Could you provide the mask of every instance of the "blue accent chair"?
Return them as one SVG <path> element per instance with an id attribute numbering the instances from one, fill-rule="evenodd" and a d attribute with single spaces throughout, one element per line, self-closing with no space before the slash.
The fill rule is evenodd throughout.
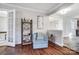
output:
<path id="1" fill-rule="evenodd" d="M 46 48 L 48 47 L 48 36 L 44 34 L 39 32 L 40 33 L 33 33 L 33 49 Z"/>

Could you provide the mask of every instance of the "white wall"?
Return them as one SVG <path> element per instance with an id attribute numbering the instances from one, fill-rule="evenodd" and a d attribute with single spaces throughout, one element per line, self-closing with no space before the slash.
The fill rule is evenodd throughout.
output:
<path id="1" fill-rule="evenodd" d="M 63 46 L 63 17 L 59 15 L 55 14 L 49 16 L 48 27 L 49 32 L 55 35 L 56 37 L 56 39 L 52 41 L 54 43 L 60 46 Z M 50 39 L 50 41 L 51 41 L 51 40 Z"/>
<path id="2" fill-rule="evenodd" d="M 64 18 L 63 19 L 63 23 L 64 35 L 69 35 L 70 32 L 71 34 L 71 21 L 72 19 L 68 17 Z"/>
<path id="3" fill-rule="evenodd" d="M 6 31 L 7 33 L 8 29 L 8 16 L 6 15 L 8 15 L 7 11 L 0 11 L 0 31 L 3 32 L 1 31 L 5 32 Z"/>
<path id="4" fill-rule="evenodd" d="M 54 19 L 59 22 L 56 24 L 56 28 L 53 24 L 50 24 L 49 16 L 45 16 L 45 15 L 39 13 L 35 13 L 30 11 L 16 10 L 16 36 L 15 34 L 16 38 L 16 44 L 20 44 L 21 42 L 21 18 L 31 18 L 33 21 L 33 32 L 40 32 L 47 33 L 47 30 L 63 30 L 63 25 L 62 27 L 63 23 L 62 17 L 58 16 L 59 15 L 54 15 L 53 18 L 55 18 L 51 20 L 55 20 Z M 43 29 L 37 29 L 37 16 L 40 15 L 42 16 L 43 15 L 44 17 L 43 22 L 44 20 L 44 24 Z M 64 40 L 56 40 L 57 42 L 55 42 L 62 46 L 62 41 Z M 58 41 L 59 41 L 60 42 L 58 42 Z"/>
<path id="5" fill-rule="evenodd" d="M 55 30 L 63 30 L 63 17 L 60 16 L 56 14 L 55 14 L 51 16 L 50 14 L 49 18 L 49 22 L 48 20 L 49 25 L 47 26 L 49 26 L 48 29 Z"/>
<path id="6" fill-rule="evenodd" d="M 6 31 L 7 33 L 8 29 L 8 18 L 6 17 L 0 17 L 0 32 L 5 32 Z"/>
<path id="7" fill-rule="evenodd" d="M 16 44 L 20 44 L 21 42 L 21 18 L 27 18 L 25 19 L 31 18 L 33 21 L 33 32 L 39 32 L 40 31 L 45 33 L 48 26 L 48 24 L 47 26 L 48 22 L 47 24 L 48 16 L 46 16 L 40 13 L 37 13 L 25 10 L 16 10 L 16 25 L 15 23 L 16 27 L 15 29 L 16 35 L 15 36 L 16 40 Z M 37 16 L 39 15 L 44 16 L 44 28 L 42 29 L 37 29 Z"/>
<path id="8" fill-rule="evenodd" d="M 2 12 L 0 10 L 0 32 L 8 32 L 8 19 L 7 14 L 3 13 L 6 11 Z M 2 46 L 6 45 L 5 34 L 6 33 L 0 33 L 0 46 Z"/>
<path id="9" fill-rule="evenodd" d="M 68 41 L 66 43 L 65 41 L 63 42 L 67 44 L 64 45 L 67 46 L 67 47 L 76 51 L 79 52 L 79 37 L 77 36 L 76 35 L 77 23 L 77 19 L 70 17 L 66 17 L 66 15 L 63 19 L 64 21 L 64 25 L 63 23 L 64 29 L 64 35 L 67 35 L 65 36 L 69 38 L 67 39 L 63 39 Z"/>

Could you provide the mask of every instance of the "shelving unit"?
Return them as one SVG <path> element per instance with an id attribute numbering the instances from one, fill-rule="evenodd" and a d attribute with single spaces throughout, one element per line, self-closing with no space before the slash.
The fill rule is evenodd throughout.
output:
<path id="1" fill-rule="evenodd" d="M 21 26 L 22 38 L 22 42 L 21 40 L 22 43 L 20 44 L 25 45 L 32 44 L 32 20 L 22 19 L 21 20 Z"/>

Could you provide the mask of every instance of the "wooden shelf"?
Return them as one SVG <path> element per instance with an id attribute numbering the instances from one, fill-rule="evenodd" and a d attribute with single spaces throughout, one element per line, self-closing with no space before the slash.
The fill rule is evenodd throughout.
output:
<path id="1" fill-rule="evenodd" d="M 32 42 L 27 42 L 25 43 L 21 44 L 24 45 L 32 44 Z"/>
<path id="2" fill-rule="evenodd" d="M 8 33 L 6 32 L 0 32 L 1 33 Z"/>

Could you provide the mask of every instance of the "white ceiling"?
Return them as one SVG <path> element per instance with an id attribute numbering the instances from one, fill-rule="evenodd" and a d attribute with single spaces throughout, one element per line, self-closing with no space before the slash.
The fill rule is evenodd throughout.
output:
<path id="1" fill-rule="evenodd" d="M 66 8 L 66 9 L 69 8 L 70 8 L 70 12 L 69 10 L 66 14 L 62 14 L 58 12 L 54 13 L 57 15 L 59 15 L 65 17 L 75 18 L 79 18 L 79 3 L 76 3 L 72 5 Z M 51 15 L 52 17 L 53 15 L 54 14 Z M 60 11 L 60 10 L 59 9 L 59 11 Z"/>
<path id="2" fill-rule="evenodd" d="M 57 6 L 58 5 L 60 4 L 58 3 L 54 4 L 50 3 L 34 3 L 36 4 L 32 3 L 18 3 L 20 4 L 15 3 L 12 5 L 16 5 L 21 7 L 34 9 L 43 11 L 47 11 L 53 7 L 53 8 Z"/>
<path id="3" fill-rule="evenodd" d="M 72 9 L 66 14 L 63 16 L 66 16 L 74 18 L 78 17 L 79 19 L 79 3 L 75 3 L 77 4 L 73 4 L 72 6 L 68 7 Z"/>
<path id="4" fill-rule="evenodd" d="M 64 8 L 73 4 L 63 3 L 7 3 L 1 4 L 0 2 L 0 8 L 14 9 L 19 9 L 17 10 L 22 9 L 23 9 L 35 12 L 43 13 L 48 14 L 48 15 L 53 13 L 57 11 L 62 8 Z"/>

